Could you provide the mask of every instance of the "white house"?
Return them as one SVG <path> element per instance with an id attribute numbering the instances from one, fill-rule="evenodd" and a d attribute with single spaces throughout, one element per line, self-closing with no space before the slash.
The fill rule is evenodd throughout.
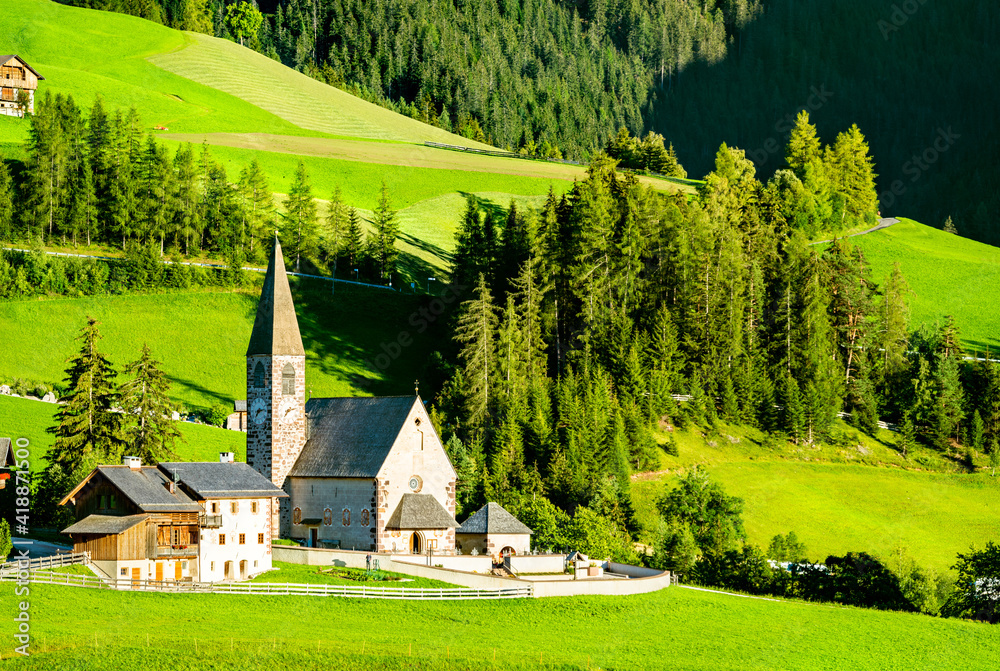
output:
<path id="1" fill-rule="evenodd" d="M 276 499 L 288 496 L 245 463 L 234 463 L 232 453 L 223 453 L 218 462 L 162 463 L 157 466 L 143 466 L 138 458 L 126 456 L 122 466 L 98 466 L 59 503 L 74 506 L 77 522 L 62 531 L 73 539 L 75 552 L 89 551 L 95 567 L 109 577 L 131 579 L 216 581 L 246 579 L 271 568 L 272 514 Z"/>

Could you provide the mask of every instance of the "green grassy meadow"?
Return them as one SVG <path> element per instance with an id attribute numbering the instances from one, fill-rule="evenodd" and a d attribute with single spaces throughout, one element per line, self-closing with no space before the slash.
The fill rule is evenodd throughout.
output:
<path id="1" fill-rule="evenodd" d="M 332 575 L 326 571 L 332 567 L 326 566 L 312 566 L 274 561 L 273 566 L 276 570 L 264 573 L 252 579 L 251 582 L 268 583 L 328 584 L 335 585 L 382 587 L 395 589 L 402 588 L 448 588 L 457 586 L 442 581 L 391 572 L 384 572 L 387 576 L 394 578 L 405 579 L 405 582 L 398 580 L 363 582 Z"/>
<path id="2" fill-rule="evenodd" d="M 874 233 L 853 238 L 849 241 L 862 250 L 872 269 L 872 279 L 882 285 L 897 260 L 913 294 L 910 301 L 912 325 L 942 323 L 947 315 L 954 316 L 966 346 L 978 352 L 1000 350 L 1000 313 L 995 306 L 996 294 L 1000 286 L 1000 249 L 904 219 L 900 223 Z"/>
<path id="3" fill-rule="evenodd" d="M 200 292 L 48 299 L 0 302 L 0 332 L 5 333 L 5 346 L 0 351 L 0 379 L 23 378 L 52 384 L 63 379 L 66 360 L 77 351 L 76 338 L 89 315 L 101 322 L 102 348 L 117 368 L 136 358 L 145 341 L 172 381 L 171 398 L 189 407 L 207 407 L 245 397 L 245 349 L 251 333 L 257 298 L 255 292 Z M 383 393 L 404 393 L 423 372 L 428 353 L 438 347 L 433 327 L 420 334 L 408 320 L 430 297 L 338 284 L 334 295 L 330 294 L 331 283 L 314 280 L 292 280 L 300 328 L 307 355 L 308 393 L 319 396 L 365 395 Z M 412 344 L 382 372 L 364 363 L 383 352 L 382 343 L 392 341 L 404 330 L 412 337 Z"/>
<path id="4" fill-rule="evenodd" d="M 33 584 L 30 595 L 32 658 L 7 661 L 10 669 L 115 669 L 144 667 L 154 655 L 158 668 L 284 668 L 638 669 L 788 670 L 993 669 L 1000 654 L 1000 628 L 969 622 L 788 601 L 767 601 L 675 588 L 631 597 L 587 597 L 493 601 L 427 602 L 284 596 L 202 595 L 113 592 Z M 14 585 L 0 584 L 0 654 L 9 659 L 13 653 Z"/>
<path id="5" fill-rule="evenodd" d="M 55 413 L 57 409 L 55 405 L 27 399 L 0 396 L 0 437 L 25 438 L 29 439 L 30 467 L 31 472 L 40 472 L 48 464 L 45 456 L 54 441 L 54 436 L 45 431 L 56 424 Z M 179 421 L 178 426 L 182 434 L 182 441 L 175 446 L 180 458 L 185 461 L 216 461 L 219 453 L 225 451 L 234 452 L 237 461 L 246 461 L 246 437 L 242 432 L 230 431 L 221 428 Z"/>

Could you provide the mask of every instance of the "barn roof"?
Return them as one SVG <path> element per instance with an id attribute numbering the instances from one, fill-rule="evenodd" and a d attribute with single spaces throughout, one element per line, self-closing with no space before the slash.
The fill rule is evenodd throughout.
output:
<path id="1" fill-rule="evenodd" d="M 159 468 L 170 478 L 177 481 L 190 490 L 200 499 L 256 497 L 266 497 L 285 498 L 287 494 L 246 463 L 202 462 L 173 462 L 159 464 Z"/>
<path id="2" fill-rule="evenodd" d="M 305 356 L 279 241 L 275 238 L 270 257 L 246 355 L 284 355 Z"/>
<path id="3" fill-rule="evenodd" d="M 137 525 L 149 518 L 148 514 L 143 514 L 124 516 L 113 516 L 93 514 L 64 529 L 61 533 L 68 534 L 78 533 L 83 534 L 119 534 Z"/>
<path id="4" fill-rule="evenodd" d="M 9 54 L 7 55 L 0 55 L 0 65 L 4 65 L 12 59 L 16 58 L 20 63 L 34 74 L 40 80 L 45 80 L 45 77 L 43 76 L 35 70 L 23 59 L 15 54 Z"/>
<path id="5" fill-rule="evenodd" d="M 313 398 L 306 403 L 306 412 L 309 429 L 307 442 L 289 474 L 293 477 L 347 477 L 368 478 L 377 476 L 414 405 L 421 401 L 415 396 L 364 398 Z"/>
<path id="6" fill-rule="evenodd" d="M 14 467 L 14 458 L 11 440 L 10 438 L 0 438 L 0 468 Z"/>
<path id="7" fill-rule="evenodd" d="M 403 495 L 399 504 L 386 523 L 386 529 L 434 529 L 455 528 L 460 526 L 434 496 L 427 494 L 408 493 Z"/>
<path id="8" fill-rule="evenodd" d="M 465 521 L 456 531 L 457 534 L 531 534 L 532 530 L 525 525 L 497 503 L 489 502 Z"/>

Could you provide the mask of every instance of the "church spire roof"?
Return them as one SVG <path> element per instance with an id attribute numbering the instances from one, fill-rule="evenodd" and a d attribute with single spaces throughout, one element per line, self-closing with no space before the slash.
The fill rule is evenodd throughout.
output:
<path id="1" fill-rule="evenodd" d="M 304 351 L 284 264 L 280 245 L 276 237 L 267 269 L 246 356 L 257 355 L 291 355 L 304 356 Z"/>

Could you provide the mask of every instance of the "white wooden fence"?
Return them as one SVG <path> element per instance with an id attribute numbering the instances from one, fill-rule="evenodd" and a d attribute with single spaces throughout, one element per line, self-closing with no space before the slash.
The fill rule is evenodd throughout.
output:
<path id="1" fill-rule="evenodd" d="M 29 570 L 27 580 L 32 583 L 51 584 L 100 589 L 170 592 L 283 595 L 333 596 L 363 598 L 420 600 L 458 600 L 528 598 L 533 596 L 533 589 L 530 585 L 495 590 L 460 588 L 417 588 L 353 585 L 250 582 L 214 583 L 187 581 L 160 581 L 145 579 L 103 579 L 98 577 L 46 571 Z M 17 573 L 0 575 L 0 580 L 13 581 L 17 579 Z"/>
<path id="2" fill-rule="evenodd" d="M 78 564 L 89 564 L 89 555 L 86 551 L 82 553 L 70 553 L 30 559 L 26 564 L 22 564 L 20 560 L 13 560 L 0 564 L 0 578 L 10 573 L 15 573 L 19 570 L 25 569 L 34 571 Z"/>

